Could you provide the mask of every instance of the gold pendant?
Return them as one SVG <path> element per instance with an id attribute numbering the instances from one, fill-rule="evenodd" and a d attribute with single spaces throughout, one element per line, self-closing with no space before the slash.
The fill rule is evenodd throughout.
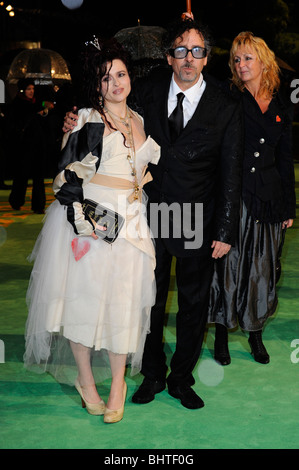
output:
<path id="1" fill-rule="evenodd" d="M 138 199 L 139 197 L 139 186 L 135 186 L 134 195 L 134 199 Z"/>

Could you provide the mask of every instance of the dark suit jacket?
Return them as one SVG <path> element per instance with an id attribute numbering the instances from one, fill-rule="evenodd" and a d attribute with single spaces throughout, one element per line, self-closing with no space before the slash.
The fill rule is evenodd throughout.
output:
<path id="1" fill-rule="evenodd" d="M 240 103 L 225 93 L 209 78 L 205 76 L 206 88 L 193 116 L 175 142 L 171 142 L 167 114 L 167 103 L 171 74 L 163 73 L 162 78 L 158 75 L 135 85 L 134 99 L 143 115 L 146 134 L 152 136 L 161 147 L 161 156 L 158 166 L 150 165 L 149 169 L 154 181 L 146 185 L 145 189 L 151 203 L 178 203 L 182 207 L 188 203 L 192 205 L 191 212 L 192 223 L 195 223 L 196 203 L 203 203 L 203 243 L 200 250 L 209 249 L 213 239 L 233 244 L 235 238 L 239 212 L 241 180 L 242 138 L 242 123 Z M 182 230 L 180 238 L 174 238 L 172 220 L 170 216 L 170 237 L 164 240 L 170 252 L 176 256 L 193 256 L 199 254 L 192 249 L 185 249 L 186 238 Z"/>

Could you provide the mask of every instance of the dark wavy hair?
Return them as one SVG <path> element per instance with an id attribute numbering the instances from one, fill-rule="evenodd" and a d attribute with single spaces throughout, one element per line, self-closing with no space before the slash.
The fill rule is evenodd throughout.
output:
<path id="1" fill-rule="evenodd" d="M 209 55 L 212 48 L 213 39 L 208 27 L 195 20 L 189 19 L 180 19 L 168 25 L 167 30 L 162 39 L 162 45 L 163 51 L 167 56 L 169 49 L 173 48 L 173 46 L 177 38 L 181 37 L 186 31 L 190 31 L 192 29 L 196 30 L 202 37 L 204 41 L 205 46 Z"/>
<path id="2" fill-rule="evenodd" d="M 94 36 L 93 40 L 86 42 L 82 49 L 80 58 L 81 68 L 82 103 L 83 107 L 90 107 L 96 109 L 102 114 L 102 109 L 99 98 L 102 96 L 101 89 L 102 78 L 109 72 L 109 66 L 111 69 L 111 62 L 116 59 L 120 60 L 125 64 L 130 75 L 131 75 L 131 59 L 127 50 L 115 39 L 103 39 Z M 96 41 L 100 48 L 99 50 L 94 44 Z"/>

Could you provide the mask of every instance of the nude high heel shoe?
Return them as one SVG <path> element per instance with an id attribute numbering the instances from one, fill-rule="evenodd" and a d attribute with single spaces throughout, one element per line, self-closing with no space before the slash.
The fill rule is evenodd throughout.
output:
<path id="1" fill-rule="evenodd" d="M 75 387 L 80 395 L 82 404 L 82 408 L 86 408 L 89 414 L 94 415 L 103 415 L 105 412 L 106 407 L 105 402 L 101 399 L 100 403 L 94 404 L 88 403 L 85 399 L 83 393 L 83 391 L 78 381 L 78 379 L 76 379 L 75 383 Z"/>
<path id="2" fill-rule="evenodd" d="M 123 404 L 120 408 L 116 410 L 112 410 L 106 407 L 106 409 L 104 415 L 104 422 L 107 423 L 113 423 L 118 422 L 123 418 L 125 401 L 126 399 L 127 389 L 127 385 L 128 384 L 124 383 L 123 394 Z"/>

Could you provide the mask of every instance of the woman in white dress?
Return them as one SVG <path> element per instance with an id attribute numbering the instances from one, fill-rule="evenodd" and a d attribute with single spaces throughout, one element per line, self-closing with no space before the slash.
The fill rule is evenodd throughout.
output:
<path id="1" fill-rule="evenodd" d="M 104 422 L 110 423 L 122 420 L 127 387 L 124 378 L 127 363 L 131 365 L 131 374 L 139 373 L 145 339 L 150 327 L 150 310 L 155 301 L 155 252 L 146 217 L 146 197 L 141 187 L 152 178 L 146 171 L 148 162 L 157 164 L 160 156 L 160 148 L 150 137 L 146 138 L 141 117 L 128 108 L 126 101 L 131 89 L 127 53 L 115 40 L 103 41 L 95 37 L 86 44 L 83 54 L 83 88 L 85 92 L 86 107 L 79 110 L 78 124 L 73 132 L 65 135 L 58 174 L 53 185 L 56 198 L 47 211 L 44 225 L 31 256 L 34 262 L 27 295 L 29 313 L 26 328 L 26 348 L 24 359 L 25 367 L 52 372 L 59 381 L 75 384 L 88 413 L 104 416 Z M 86 198 L 116 212 L 125 220 L 114 243 L 105 242 L 107 224 L 97 225 L 95 217 L 84 210 Z M 106 405 L 98 393 L 95 382 L 112 376 L 109 398 Z"/>

